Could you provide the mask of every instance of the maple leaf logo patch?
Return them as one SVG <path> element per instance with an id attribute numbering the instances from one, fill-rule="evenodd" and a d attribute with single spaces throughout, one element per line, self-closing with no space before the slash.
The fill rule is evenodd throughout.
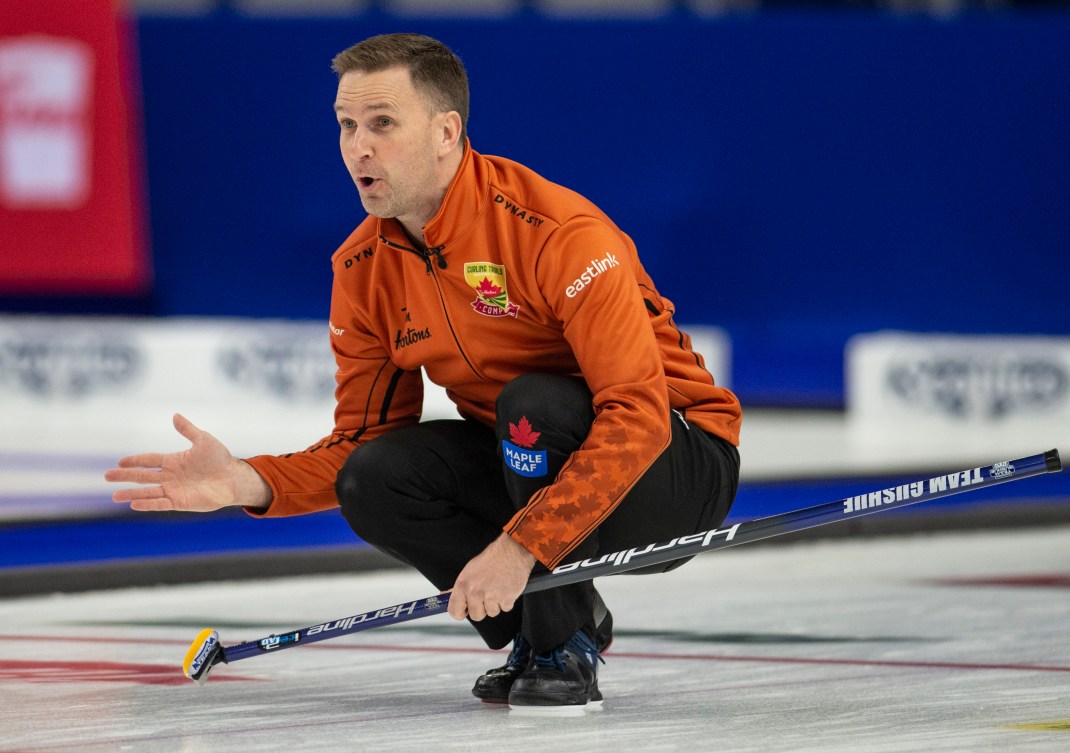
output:
<path id="1" fill-rule="evenodd" d="M 510 439 L 502 439 L 502 458 L 507 468 L 519 475 L 531 478 L 547 476 L 549 470 L 548 463 L 548 454 L 546 450 L 532 449 L 542 433 L 534 431 L 526 417 L 522 417 L 516 424 L 509 423 Z"/>
<path id="2" fill-rule="evenodd" d="M 520 309 L 518 305 L 510 302 L 506 286 L 506 271 L 504 266 L 490 262 L 472 262 L 464 264 L 464 274 L 466 282 L 472 287 L 476 294 L 476 300 L 470 304 L 477 313 L 494 318 L 509 317 L 516 318 Z"/>
<path id="3" fill-rule="evenodd" d="M 517 446 L 525 448 L 532 448 L 541 435 L 541 432 L 533 431 L 530 423 L 526 417 L 521 417 L 520 421 L 516 424 L 510 423 L 509 426 L 511 440 Z"/>

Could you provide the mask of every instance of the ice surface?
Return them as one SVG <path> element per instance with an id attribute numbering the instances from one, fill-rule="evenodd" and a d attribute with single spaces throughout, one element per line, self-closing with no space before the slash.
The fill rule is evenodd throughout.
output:
<path id="1" fill-rule="evenodd" d="M 217 666 L 203 688 L 184 678 L 179 665 L 201 627 L 215 627 L 226 645 L 435 593 L 412 572 L 390 572 L 46 596 L 0 602 L 0 752 L 114 751 L 204 753 L 263 751 L 614 751 L 1070 751 L 1070 527 L 1005 533 L 966 533 L 750 547 L 705 555 L 669 575 L 607 578 L 598 583 L 616 617 L 617 639 L 600 674 L 605 709 L 574 718 L 532 718 L 480 703 L 469 694 L 475 676 L 505 656 L 485 649 L 468 626 L 440 616 Z M 979 577 L 1009 578 L 1007 586 L 947 585 L 948 580 Z M 1015 585 L 1015 576 L 1060 575 L 1048 587 Z M 1014 729 L 1040 723 L 1050 729 Z"/>

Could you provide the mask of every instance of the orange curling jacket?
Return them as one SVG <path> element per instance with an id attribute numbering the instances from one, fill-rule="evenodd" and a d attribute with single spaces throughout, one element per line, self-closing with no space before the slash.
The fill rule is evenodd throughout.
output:
<path id="1" fill-rule="evenodd" d="M 329 337 L 338 365 L 334 432 L 306 450 L 284 456 L 260 456 L 248 459 L 275 494 L 265 516 L 295 515 L 337 506 L 333 482 L 347 455 L 361 443 L 420 420 L 423 394 L 421 366 L 431 381 L 444 387 L 461 415 L 494 427 L 495 401 L 506 382 L 529 371 L 583 376 L 592 394 L 595 418 L 589 435 L 552 483 L 537 492 L 504 529 L 551 569 L 607 517 L 670 441 L 670 408 L 679 411 L 689 423 L 738 445 L 741 413 L 737 397 L 715 383 L 687 336 L 673 325 L 673 303 L 659 295 L 639 261 L 633 241 L 590 201 L 510 160 L 477 154 L 469 145 L 437 215 L 423 228 L 428 251 L 416 250 L 396 220 L 367 217 L 332 257 L 334 274 Z M 522 436 L 540 427 L 523 426 Z"/>

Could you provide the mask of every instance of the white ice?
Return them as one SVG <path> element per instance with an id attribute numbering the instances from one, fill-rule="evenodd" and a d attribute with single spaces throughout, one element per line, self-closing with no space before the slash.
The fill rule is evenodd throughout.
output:
<path id="1" fill-rule="evenodd" d="M 604 710 L 564 719 L 522 717 L 475 700 L 469 693 L 475 676 L 504 657 L 485 649 L 469 627 L 440 616 L 220 665 L 202 688 L 183 678 L 179 665 L 200 628 L 215 627 L 225 645 L 433 594 L 420 576 L 406 571 L 46 596 L 0 602 L 0 751 L 20 753 L 330 751 L 583 751 L 796 751 L 830 752 L 933 751 L 1068 751 L 1070 743 L 1070 527 L 1008 533 L 964 533 L 747 547 L 701 556 L 677 572 L 659 576 L 621 576 L 598 582 L 615 616 L 617 639 L 600 671 Z M 939 580 L 1024 577 L 1061 575 L 1063 586 L 949 585 Z"/>

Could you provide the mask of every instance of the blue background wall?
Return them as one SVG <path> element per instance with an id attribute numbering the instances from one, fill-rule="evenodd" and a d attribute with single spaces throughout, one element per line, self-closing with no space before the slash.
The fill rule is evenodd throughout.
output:
<path id="1" fill-rule="evenodd" d="M 1067 334 L 1070 218 L 1070 13 L 984 14 L 941 20 L 863 12 L 809 10 L 701 20 L 681 12 L 655 22 L 560 22 L 526 12 L 502 21 L 400 21 L 377 11 L 345 20 L 251 19 L 223 11 L 198 19 L 144 18 L 138 22 L 156 282 L 153 313 L 326 318 L 330 282 L 329 255 L 364 214 L 337 153 L 332 54 L 371 34 L 409 29 L 439 37 L 457 51 L 470 71 L 473 105 L 470 132 L 476 150 L 512 157 L 593 198 L 633 237 L 662 292 L 676 302 L 679 321 L 722 325 L 733 336 L 735 388 L 751 404 L 838 405 L 842 399 L 842 346 L 851 333 L 887 328 L 933 331 Z"/>

